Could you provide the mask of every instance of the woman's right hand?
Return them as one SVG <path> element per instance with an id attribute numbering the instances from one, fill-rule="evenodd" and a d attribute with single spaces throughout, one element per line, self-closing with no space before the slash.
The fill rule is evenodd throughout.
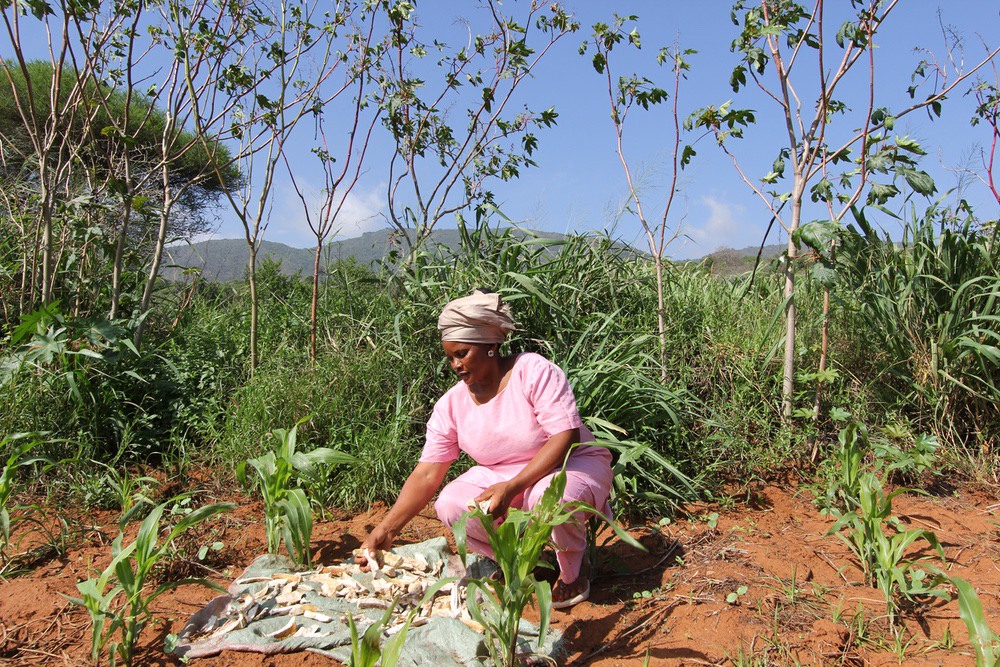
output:
<path id="1" fill-rule="evenodd" d="M 366 570 L 370 569 L 369 561 L 373 558 L 379 558 L 382 552 L 390 549 L 392 544 L 392 536 L 384 529 L 380 525 L 370 532 L 361 545 L 362 555 L 355 556 L 355 562 L 361 566 L 362 570 Z M 375 565 L 382 565 L 377 560 Z"/>
<path id="2" fill-rule="evenodd" d="M 391 547 L 395 535 L 422 509 L 426 506 L 442 483 L 451 463 L 439 463 L 419 462 L 404 484 L 394 505 L 376 528 L 371 531 L 361 545 L 362 552 L 354 559 L 364 569 L 368 569 L 370 560 Z"/>

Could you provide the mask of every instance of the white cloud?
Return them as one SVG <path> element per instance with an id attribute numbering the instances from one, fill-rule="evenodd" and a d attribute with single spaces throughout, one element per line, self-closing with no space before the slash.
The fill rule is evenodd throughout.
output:
<path id="1" fill-rule="evenodd" d="M 758 242 L 761 232 L 751 221 L 747 219 L 744 206 L 725 202 L 711 196 L 700 198 L 698 210 L 689 215 L 688 223 L 682 227 L 684 244 L 675 255 L 682 257 L 698 257 L 712 252 L 723 247 L 742 248 Z M 704 213 L 704 217 L 699 223 L 691 222 L 691 218 L 700 217 Z"/>
<path id="2" fill-rule="evenodd" d="M 275 186 L 275 194 L 265 239 L 299 247 L 312 246 L 315 242 L 315 237 L 309 226 L 303 202 L 289 183 L 282 183 Z M 374 231 L 387 225 L 380 213 L 383 208 L 383 187 L 379 186 L 366 190 L 357 185 L 345 199 L 327 239 L 356 237 L 368 231 Z M 304 181 L 300 186 L 313 223 L 317 224 L 324 197 L 321 187 Z"/>
<path id="3" fill-rule="evenodd" d="M 223 237 L 219 231 L 208 232 L 195 234 L 188 238 L 180 241 L 169 242 L 166 247 L 176 247 L 185 246 L 189 244 L 194 244 Z"/>

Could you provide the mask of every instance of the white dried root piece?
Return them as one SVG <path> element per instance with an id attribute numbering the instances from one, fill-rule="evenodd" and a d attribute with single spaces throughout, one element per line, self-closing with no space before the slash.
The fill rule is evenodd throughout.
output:
<path id="1" fill-rule="evenodd" d="M 277 630 L 271 633 L 266 633 L 266 636 L 281 640 L 290 637 L 295 634 L 297 627 L 295 618 L 290 618 L 287 624 L 286 624 Z"/>
<path id="2" fill-rule="evenodd" d="M 276 606 L 270 610 L 269 615 L 274 616 L 288 615 L 289 616 L 301 616 L 308 612 L 321 612 L 316 606 L 306 603 L 302 603 L 288 606 Z"/>
<path id="3" fill-rule="evenodd" d="M 321 638 L 331 636 L 333 632 L 323 632 L 317 625 L 312 627 L 301 627 L 296 630 L 292 636 L 298 638 Z"/>
<path id="4" fill-rule="evenodd" d="M 395 587 L 393 583 L 384 579 L 377 579 L 377 578 L 372 581 L 373 592 L 380 596 L 394 597 L 393 593 Z"/>
<path id="5" fill-rule="evenodd" d="M 357 548 L 352 551 L 352 555 L 356 558 L 363 558 L 364 560 L 373 572 L 377 572 L 381 567 L 378 557 L 378 552 L 374 553 L 366 548 Z M 390 552 L 381 552 L 384 554 Z"/>
<path id="6" fill-rule="evenodd" d="M 476 502 L 475 499 L 470 499 L 467 503 L 467 507 L 470 511 L 474 510 L 478 507 L 482 512 L 488 514 L 489 512 L 492 501 L 492 499 L 487 499 L 482 501 Z"/>
<path id="7" fill-rule="evenodd" d="M 333 622 L 334 618 L 323 613 L 316 611 L 305 610 L 302 615 L 304 617 L 318 622 L 327 623 Z"/>
<path id="8" fill-rule="evenodd" d="M 402 631 L 406 626 L 405 620 L 388 627 L 383 633 L 388 636 L 392 636 Z M 409 628 L 419 627 L 425 625 L 429 622 L 429 619 L 425 617 L 417 617 L 412 620 L 409 625 Z"/>
<path id="9" fill-rule="evenodd" d="M 298 604 L 304 597 L 305 593 L 301 591 L 293 591 L 291 592 L 283 592 L 274 598 L 277 604 L 283 606 Z"/>
<path id="10" fill-rule="evenodd" d="M 335 578 L 327 574 L 316 574 L 308 580 L 313 583 L 319 584 L 320 588 L 317 592 L 322 596 L 330 598 L 345 596 L 348 592 L 352 590 L 360 592 L 366 590 L 363 586 L 352 578 L 346 575 L 341 575 Z"/>
<path id="11" fill-rule="evenodd" d="M 209 634 L 209 637 L 217 637 L 234 630 L 242 628 L 246 622 L 246 618 L 241 615 L 226 621 L 219 627 Z"/>

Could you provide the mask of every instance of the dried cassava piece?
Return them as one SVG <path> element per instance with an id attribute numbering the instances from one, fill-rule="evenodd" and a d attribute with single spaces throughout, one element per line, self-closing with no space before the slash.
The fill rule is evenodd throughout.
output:
<path id="1" fill-rule="evenodd" d="M 486 499 L 478 503 L 478 508 L 484 513 L 488 514 L 490 509 L 491 503 L 491 499 Z M 467 504 L 467 507 L 470 511 L 476 509 L 477 505 L 475 499 L 470 499 Z"/>
<path id="2" fill-rule="evenodd" d="M 358 548 L 353 555 L 363 557 L 371 570 L 371 575 L 363 575 L 362 566 L 356 562 L 320 567 L 313 571 L 298 573 L 275 573 L 268 577 L 255 577 L 239 580 L 240 584 L 263 583 L 255 592 L 247 592 L 232 601 L 218 618 L 213 617 L 199 634 L 216 636 L 243 628 L 257 618 L 287 616 L 290 620 L 268 636 L 278 640 L 294 637 L 320 637 L 330 633 L 317 626 L 302 626 L 301 619 L 309 619 L 318 623 L 330 623 L 336 620 L 305 600 L 308 595 L 348 600 L 361 609 L 393 609 L 393 618 L 384 631 L 390 635 L 400 632 L 409 618 L 413 628 L 425 624 L 430 616 L 445 616 L 461 619 L 468 624 L 471 620 L 463 598 L 464 589 L 454 584 L 443 586 L 432 599 L 418 609 L 427 590 L 435 583 L 445 564 L 440 561 L 431 566 L 423 555 L 408 557 L 389 552 L 372 553 Z M 411 618 L 413 609 L 418 613 Z"/>

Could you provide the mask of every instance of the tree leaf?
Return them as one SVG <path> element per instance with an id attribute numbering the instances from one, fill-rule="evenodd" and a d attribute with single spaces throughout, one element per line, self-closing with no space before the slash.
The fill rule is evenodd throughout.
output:
<path id="1" fill-rule="evenodd" d="M 913 190 L 920 194 L 929 196 L 936 191 L 936 187 L 932 177 L 926 172 L 920 170 L 910 169 L 901 169 L 900 170 L 907 182 Z"/>
<path id="2" fill-rule="evenodd" d="M 804 243 L 811 248 L 821 253 L 828 252 L 833 242 L 839 238 L 841 231 L 839 224 L 830 220 L 818 220 L 801 225 L 793 234 L 793 241 L 798 245 Z"/>

